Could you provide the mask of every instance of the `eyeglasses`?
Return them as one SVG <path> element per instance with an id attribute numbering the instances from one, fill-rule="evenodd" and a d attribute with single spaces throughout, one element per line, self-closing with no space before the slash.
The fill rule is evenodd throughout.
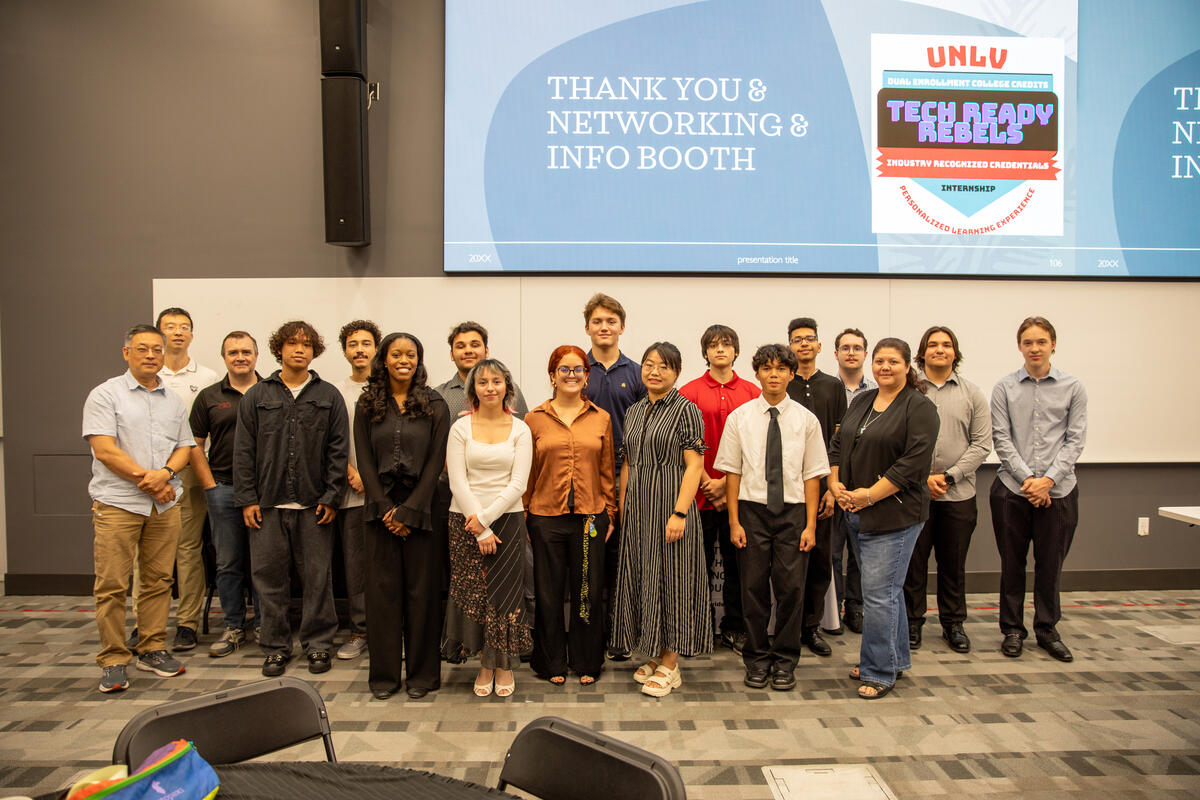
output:
<path id="1" fill-rule="evenodd" d="M 176 331 L 185 332 L 192 332 L 192 325 L 187 323 L 178 324 L 172 323 L 166 323 L 161 326 L 161 330 L 164 332 L 172 332 Z"/>
<path id="2" fill-rule="evenodd" d="M 580 365 L 581 366 L 571 367 L 561 366 L 557 368 L 556 372 L 564 378 L 572 375 L 579 376 L 583 376 L 587 371 L 587 367 Z"/>
<path id="3" fill-rule="evenodd" d="M 643 370 L 648 373 L 663 373 L 674 370 L 668 364 L 658 364 L 646 363 L 641 366 Z"/>
<path id="4" fill-rule="evenodd" d="M 143 357 L 148 354 L 161 355 L 165 352 L 162 346 L 151 347 L 144 345 L 140 345 L 131 348 L 131 351 L 138 356 Z"/>
<path id="5" fill-rule="evenodd" d="M 845 353 L 858 353 L 865 352 L 865 347 L 858 345 L 844 345 L 838 348 L 839 351 Z"/>
<path id="6" fill-rule="evenodd" d="M 813 343 L 818 342 L 818 337 L 815 335 L 809 335 L 805 336 L 795 336 L 790 339 L 790 344 Z"/>

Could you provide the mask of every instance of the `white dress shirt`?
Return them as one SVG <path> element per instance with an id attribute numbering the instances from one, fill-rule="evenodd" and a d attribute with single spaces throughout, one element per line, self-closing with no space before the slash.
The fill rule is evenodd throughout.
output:
<path id="1" fill-rule="evenodd" d="M 766 444 L 771 405 L 760 396 L 733 410 L 727 419 L 714 464 L 716 470 L 741 476 L 738 500 L 760 503 L 767 503 Z M 812 413 L 791 398 L 785 397 L 776 407 L 780 412 L 778 418 L 781 434 L 785 504 L 805 503 L 804 484 L 805 479 L 824 477 L 830 473 L 826 448 L 822 437 L 820 423 Z"/>

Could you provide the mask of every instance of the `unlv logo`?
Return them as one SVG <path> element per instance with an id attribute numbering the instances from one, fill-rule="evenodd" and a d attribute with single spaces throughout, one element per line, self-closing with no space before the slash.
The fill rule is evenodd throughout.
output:
<path id="1" fill-rule="evenodd" d="M 1007 60 L 1008 52 L 1006 48 L 990 48 L 987 57 L 981 54 L 976 46 L 959 45 L 947 47 L 939 45 L 936 49 L 932 47 L 927 47 L 927 56 L 930 67 L 939 68 L 948 65 L 952 67 L 960 66 L 985 67 L 989 66 L 993 69 L 1001 69 Z"/>

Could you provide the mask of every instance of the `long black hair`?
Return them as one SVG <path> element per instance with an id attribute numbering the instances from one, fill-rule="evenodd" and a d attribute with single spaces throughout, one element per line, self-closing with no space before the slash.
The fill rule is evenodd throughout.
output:
<path id="1" fill-rule="evenodd" d="M 371 421 L 377 423 L 383 420 L 392 401 L 389 376 L 386 364 L 388 351 L 397 339 L 407 339 L 415 345 L 418 364 L 413 374 L 405 402 L 404 413 L 416 416 L 430 415 L 434 390 L 427 386 L 427 371 L 424 365 L 424 354 L 423 345 L 417 337 L 405 332 L 393 332 L 384 338 L 372 360 L 367 384 L 358 401 L 358 407 L 370 414 Z"/>
<path id="2" fill-rule="evenodd" d="M 912 366 L 911 350 L 909 345 L 902 339 L 892 337 L 879 340 L 872 351 L 872 361 L 880 349 L 892 349 L 897 351 L 901 356 L 903 360 L 909 367 L 906 377 L 906 386 L 924 394 L 928 391 L 928 385 L 918 378 L 916 371 Z"/>

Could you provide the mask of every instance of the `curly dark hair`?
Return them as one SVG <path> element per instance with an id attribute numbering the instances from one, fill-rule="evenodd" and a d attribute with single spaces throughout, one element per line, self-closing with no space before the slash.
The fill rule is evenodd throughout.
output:
<path id="1" fill-rule="evenodd" d="M 268 347 L 277 362 L 282 363 L 282 348 L 285 343 L 298 337 L 306 338 L 312 346 L 314 359 L 322 355 L 325 350 L 325 344 L 323 338 L 309 322 L 298 320 L 294 320 L 285 323 L 270 336 Z"/>
<path id="2" fill-rule="evenodd" d="M 362 319 L 358 319 L 350 322 L 343 326 L 339 333 L 339 340 L 341 347 L 344 351 L 346 347 L 346 343 L 350 335 L 359 330 L 364 330 L 372 335 L 374 344 L 378 345 L 382 335 L 380 329 L 373 321 Z"/>
<path id="3" fill-rule="evenodd" d="M 775 361 L 794 372 L 798 370 L 798 362 L 796 356 L 786 345 L 778 344 L 768 344 L 758 347 L 752 359 L 752 368 L 756 373 L 762 366 L 767 366 L 770 362 Z"/>
<path id="4" fill-rule="evenodd" d="M 413 374 L 405 402 L 403 413 L 415 416 L 425 416 L 432 413 L 431 407 L 435 391 L 427 385 L 427 371 L 424 364 L 424 351 L 422 343 L 416 336 L 403 332 L 392 332 L 383 339 L 372 360 L 366 388 L 362 392 L 357 402 L 357 407 L 370 415 L 370 419 L 374 424 L 383 420 L 392 401 L 392 395 L 387 364 L 387 355 L 393 343 L 400 339 L 411 341 L 416 347 L 418 364 Z"/>

